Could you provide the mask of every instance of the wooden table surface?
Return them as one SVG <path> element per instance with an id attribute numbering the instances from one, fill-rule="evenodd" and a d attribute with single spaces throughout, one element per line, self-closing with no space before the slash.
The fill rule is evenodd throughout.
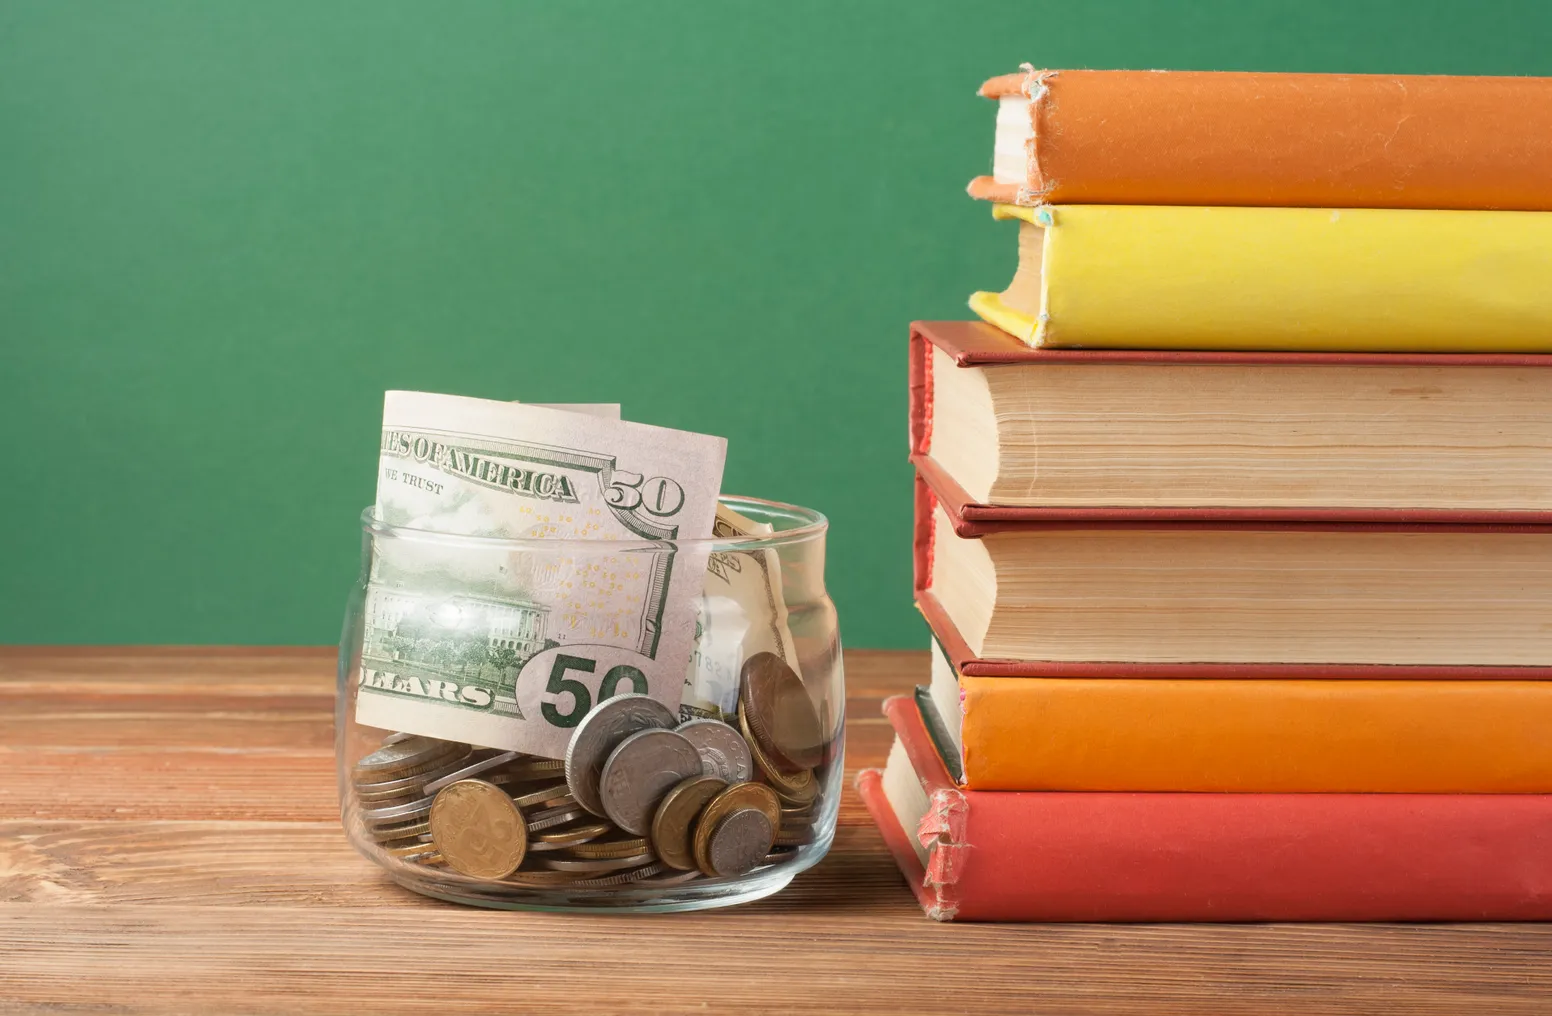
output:
<path id="1" fill-rule="evenodd" d="M 0 649 L 0 1012 L 395 1013 L 499 1012 L 1092 1013 L 1552 1012 L 1552 925 L 1349 926 L 1288 925 L 1227 926 L 943 925 L 923 918 L 850 785 L 856 768 L 881 764 L 891 739 L 879 701 L 926 678 L 925 653 L 848 653 L 848 790 L 830 857 L 778 895 L 744 907 L 684 915 L 580 916 L 485 911 L 441 903 L 403 891 L 348 846 L 338 823 L 332 759 L 333 657 L 322 649 Z"/>

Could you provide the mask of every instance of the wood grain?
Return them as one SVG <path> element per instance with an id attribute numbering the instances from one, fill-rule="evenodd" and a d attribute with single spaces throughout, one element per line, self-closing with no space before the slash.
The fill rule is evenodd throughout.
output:
<path id="1" fill-rule="evenodd" d="M 591 1014 L 613 1012 L 972 1013 L 1544 1012 L 1552 998 L 1552 925 L 1371 926 L 985 926 L 933 924 L 921 916 L 848 783 L 835 845 L 827 859 L 775 897 L 739 908 L 691 915 L 612 917 L 487 912 L 444 904 L 402 890 L 349 847 L 337 823 L 332 756 L 333 656 L 309 649 L 0 649 L 0 1012 L 446 1013 L 527 1010 Z M 881 699 L 926 678 L 925 653 L 848 653 L 848 770 L 880 764 L 892 738 L 878 711 Z"/>

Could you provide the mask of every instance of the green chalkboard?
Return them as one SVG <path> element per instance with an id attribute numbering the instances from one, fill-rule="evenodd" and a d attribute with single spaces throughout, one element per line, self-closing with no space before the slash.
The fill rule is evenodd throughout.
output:
<path id="1" fill-rule="evenodd" d="M 989 162 L 993 107 L 972 94 L 981 79 L 1028 61 L 1057 66 L 1552 74 L 1552 5 L 1544 3 L 1220 0 L 1183 3 L 659 2 L 80 2 L 0 2 L 0 423 L 4 436 L 0 641 L 47 643 L 325 643 L 334 640 L 358 554 L 357 512 L 372 498 L 381 392 L 396 386 L 529 401 L 620 401 L 635 420 L 725 434 L 731 443 L 724 489 L 814 505 L 833 519 L 829 571 L 850 646 L 923 645 L 909 595 L 909 470 L 905 463 L 905 337 L 910 318 L 965 317 L 964 296 L 1010 275 L 1014 237 L 961 191 Z"/>

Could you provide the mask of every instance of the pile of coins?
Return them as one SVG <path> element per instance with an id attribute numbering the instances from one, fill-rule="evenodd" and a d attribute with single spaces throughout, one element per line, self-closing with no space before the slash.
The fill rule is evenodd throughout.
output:
<path id="1" fill-rule="evenodd" d="M 646 695 L 629 694 L 610 697 L 588 713 L 574 731 L 563 760 L 397 733 L 356 763 L 352 775 L 360 822 L 379 849 L 403 862 L 437 867 L 473 880 L 533 887 L 651 886 L 741 876 L 763 866 L 784 863 L 811 840 L 826 744 L 820 721 L 800 677 L 779 656 L 759 652 L 743 665 L 736 725 L 703 717 L 682 722 L 670 709 Z"/>

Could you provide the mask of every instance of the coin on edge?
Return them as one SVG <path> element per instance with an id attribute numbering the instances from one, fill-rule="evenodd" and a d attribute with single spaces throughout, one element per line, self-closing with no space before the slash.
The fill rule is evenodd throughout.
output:
<path id="1" fill-rule="evenodd" d="M 658 728 L 639 731 L 625 738 L 611 753 L 604 765 L 598 791 L 606 816 L 625 831 L 638 835 L 647 835 L 660 800 L 673 786 L 702 772 L 701 756 L 690 741 L 671 730 Z"/>
<path id="2" fill-rule="evenodd" d="M 581 879 L 571 884 L 578 888 L 597 888 L 621 885 L 632 882 L 637 882 L 665 871 L 665 865 L 659 862 L 654 862 L 643 867 L 610 875 Z"/>
<path id="3" fill-rule="evenodd" d="M 738 713 L 740 728 L 745 735 L 756 767 L 763 779 L 773 787 L 784 802 L 806 807 L 812 804 L 818 793 L 818 782 L 811 770 L 801 770 L 795 773 L 786 773 L 768 757 L 751 731 L 743 705 L 740 703 Z"/>
<path id="4" fill-rule="evenodd" d="M 563 825 L 583 816 L 585 812 L 574 804 L 561 805 L 528 814 L 526 821 L 526 829 L 531 832 L 537 832 Z"/>
<path id="5" fill-rule="evenodd" d="M 744 808 L 736 811 L 721 820 L 713 831 L 706 850 L 706 858 L 710 870 L 708 874 L 724 877 L 742 875 L 756 867 L 774 844 L 774 827 L 766 815 L 756 808 Z"/>
<path id="6" fill-rule="evenodd" d="M 448 865 L 458 872 L 471 877 L 494 880 L 504 878 L 517 869 L 526 854 L 527 830 L 522 813 L 503 790 L 482 780 L 468 779 L 451 784 L 438 793 L 431 808 L 429 822 L 432 839 Z"/>
<path id="7" fill-rule="evenodd" d="M 693 853 L 692 834 L 696 818 L 710 801 L 727 787 L 727 783 L 715 777 L 702 775 L 685 780 L 670 790 L 660 803 L 653 819 L 650 838 L 658 857 L 672 868 L 680 870 L 698 870 Z"/>
<path id="8" fill-rule="evenodd" d="M 434 794 L 446 786 L 461 779 L 469 778 L 523 757 L 523 753 L 516 751 L 505 751 L 479 760 L 445 774 L 440 775 L 425 784 L 424 791 L 429 794 Z"/>
<path id="9" fill-rule="evenodd" d="M 602 817 L 606 815 L 598 790 L 604 764 L 613 750 L 628 736 L 649 728 L 671 729 L 677 722 L 677 715 L 657 700 L 642 694 L 615 695 L 600 703 L 581 720 L 571 737 L 564 758 L 565 778 L 576 801 L 590 813 Z"/>
<path id="10" fill-rule="evenodd" d="M 716 719 L 693 719 L 677 726 L 674 731 L 692 742 L 701 756 L 704 775 L 718 778 L 727 783 L 745 782 L 753 777 L 753 762 L 749 747 L 739 730 L 728 724 Z"/>
<path id="11" fill-rule="evenodd" d="M 542 858 L 537 862 L 544 868 L 553 870 L 589 874 L 604 874 L 626 868 L 639 867 L 653 862 L 657 859 L 650 853 L 641 853 L 621 858 Z"/>
<path id="12" fill-rule="evenodd" d="M 650 852 L 652 848 L 647 839 L 643 837 L 601 840 L 576 846 L 570 852 L 575 856 L 581 858 L 614 858 Z"/>
<path id="13" fill-rule="evenodd" d="M 471 750 L 467 744 L 445 741 L 419 736 L 413 736 L 381 747 L 361 758 L 353 768 L 354 779 L 359 782 L 373 782 L 389 778 L 403 777 L 435 767 L 451 757 L 463 757 Z"/>
<path id="14" fill-rule="evenodd" d="M 740 702 L 746 713 L 749 727 L 768 757 L 779 766 L 788 771 L 814 768 L 824 760 L 824 739 L 817 711 L 801 678 L 787 663 L 774 653 L 760 652 L 747 659 L 740 671 Z"/>
<path id="15" fill-rule="evenodd" d="M 530 850 L 537 843 L 545 844 L 553 848 L 568 848 L 587 843 L 609 833 L 613 827 L 606 823 L 597 823 L 557 830 L 538 832 L 531 837 Z"/>

